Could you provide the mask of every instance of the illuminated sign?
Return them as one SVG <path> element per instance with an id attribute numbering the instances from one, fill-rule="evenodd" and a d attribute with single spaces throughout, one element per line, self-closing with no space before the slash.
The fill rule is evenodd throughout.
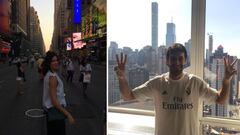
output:
<path id="1" fill-rule="evenodd" d="M 73 45 L 74 49 L 81 49 L 84 45 L 85 47 L 86 43 L 82 41 L 82 35 L 79 31 L 78 33 L 73 33 L 72 35 L 73 41 Z"/>
<path id="2" fill-rule="evenodd" d="M 81 22 L 81 0 L 74 0 L 74 23 L 76 24 L 80 24 Z"/>

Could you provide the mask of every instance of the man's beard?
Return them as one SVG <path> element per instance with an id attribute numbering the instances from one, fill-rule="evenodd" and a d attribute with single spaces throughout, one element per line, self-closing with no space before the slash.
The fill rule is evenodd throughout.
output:
<path id="1" fill-rule="evenodd" d="M 183 65 L 178 66 L 180 67 L 176 67 L 174 66 L 170 67 L 170 73 L 175 76 L 177 76 L 181 74 L 183 70 Z"/>

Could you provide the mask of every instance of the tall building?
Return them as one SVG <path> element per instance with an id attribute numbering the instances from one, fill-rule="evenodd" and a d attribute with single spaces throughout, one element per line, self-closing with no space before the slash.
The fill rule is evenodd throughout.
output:
<path id="1" fill-rule="evenodd" d="M 158 3 L 156 2 L 152 2 L 152 36 L 151 34 L 152 38 L 152 48 L 156 50 L 157 50 L 158 44 Z"/>
<path id="2" fill-rule="evenodd" d="M 238 60 L 237 64 L 236 62 L 237 68 L 236 67 L 237 71 L 237 78 L 238 82 L 237 87 L 237 98 L 239 103 L 240 101 L 240 60 Z"/>
<path id="3" fill-rule="evenodd" d="M 118 44 L 116 42 L 112 41 L 110 43 L 110 47 L 108 49 L 108 60 L 113 60 L 113 62 L 116 58 L 117 51 L 118 47 Z"/>
<path id="4" fill-rule="evenodd" d="M 224 53 L 224 48 L 220 45 L 210 58 L 210 67 L 211 72 L 215 74 L 216 76 L 215 78 L 210 80 L 210 86 L 217 89 L 217 90 L 221 89 L 222 85 L 222 82 L 225 74 L 224 57 L 228 56 L 228 54 L 226 53 Z M 212 115 L 217 116 L 229 117 L 229 114 L 230 108 L 229 105 L 233 105 L 237 104 L 236 103 L 237 95 L 238 81 L 237 83 L 238 77 L 239 76 L 234 76 L 231 81 L 230 88 L 229 98 L 228 105 L 217 105 L 219 104 L 213 105 L 211 106 L 213 111 L 212 110 Z M 229 59 L 230 62 L 237 58 L 237 57 L 230 56 Z M 237 69 L 237 65 L 235 65 L 236 70 Z"/>
<path id="5" fill-rule="evenodd" d="M 41 29 L 40 24 L 40 23 L 37 12 L 32 6 L 30 9 L 30 16 L 31 14 L 30 22 L 31 26 L 30 24 L 30 31 L 32 34 L 30 35 L 31 47 L 31 51 L 34 53 L 44 54 L 45 50 L 45 47 L 43 38 Z"/>
<path id="6" fill-rule="evenodd" d="M 137 65 L 138 57 L 138 49 L 134 49 L 136 50 L 132 52 L 131 53 L 128 57 L 128 61 L 129 65 Z"/>
<path id="7" fill-rule="evenodd" d="M 134 67 L 130 69 L 129 70 L 129 85 L 131 89 L 132 87 L 132 89 L 144 83 L 149 80 L 149 72 L 144 68 L 138 67 Z"/>
<path id="8" fill-rule="evenodd" d="M 213 52 L 213 36 L 209 34 L 207 35 L 209 35 L 208 38 L 208 43 L 209 41 L 208 47 L 208 51 L 206 53 L 206 63 L 208 68 L 211 68 L 209 67 L 210 59 L 210 58 L 213 54 L 212 50 Z"/>
<path id="9" fill-rule="evenodd" d="M 29 17 L 30 5 L 30 0 L 14 0 L 16 1 L 12 1 L 12 14 L 11 23 L 12 31 L 15 32 L 20 32 L 25 36 L 29 35 L 28 34 L 29 28 L 29 24 L 30 18 L 29 20 L 30 15 Z"/>
<path id="10" fill-rule="evenodd" d="M 75 56 L 80 54 L 77 51 L 79 46 L 72 47 L 72 51 L 66 51 L 66 43 L 63 42 L 67 38 L 72 38 L 73 33 L 81 33 L 81 41 L 79 42 L 84 42 L 85 46 L 80 50 L 87 50 L 87 52 L 80 55 L 87 55 L 88 52 L 92 52 L 92 54 L 97 60 L 104 61 L 106 60 L 106 14 L 105 9 L 106 5 L 103 5 L 107 2 L 102 2 L 98 0 L 55 0 L 54 23 L 54 30 L 52 39 L 51 50 L 58 52 L 63 55 L 70 55 Z M 74 22 L 75 16 L 74 12 L 78 10 L 82 10 L 80 15 L 81 21 L 77 23 Z M 75 2 L 81 2 L 81 8 L 77 9 L 76 8 L 80 4 Z M 74 52 L 71 55 L 70 52 Z"/>
<path id="11" fill-rule="evenodd" d="M 158 58 L 157 56 L 158 62 L 157 68 L 158 70 L 158 74 L 162 74 L 168 72 L 168 68 L 166 64 L 166 58 L 167 50 L 166 46 L 163 46 L 163 45 L 159 47 L 158 50 Z"/>
<path id="12" fill-rule="evenodd" d="M 29 55 L 31 52 L 30 53 L 30 48 L 31 44 L 29 40 L 31 34 L 30 31 L 30 0 L 13 0 L 15 1 L 11 1 L 11 11 L 12 9 L 11 16 L 11 31 L 13 34 L 15 38 L 13 40 L 14 43 L 12 45 L 11 50 L 10 52 L 11 56 L 25 55 Z"/>
<path id="13" fill-rule="evenodd" d="M 8 38 L 10 34 L 10 23 L 11 9 L 11 5 L 10 0 L 0 0 L 0 23 L 1 21 L 0 26 L 0 56 L 1 60 L 3 56 L 4 57 L 7 58 L 7 54 L 9 53 L 11 47 L 10 46 L 10 42 Z"/>
<path id="14" fill-rule="evenodd" d="M 213 49 L 213 36 L 211 35 L 209 35 L 209 53 L 212 53 Z"/>
<path id="15" fill-rule="evenodd" d="M 185 67 L 191 66 L 190 65 L 190 50 L 192 43 L 190 38 L 186 43 L 185 41 L 185 45 L 184 43 L 187 53 L 187 58 Z"/>
<path id="16" fill-rule="evenodd" d="M 59 50 L 64 49 L 66 48 L 63 41 L 64 41 L 64 38 L 68 36 L 66 35 L 65 34 L 65 30 L 67 29 L 68 23 L 67 24 L 68 18 L 69 12 L 70 12 L 68 8 L 67 7 L 68 5 L 67 0 L 55 0 L 54 3 L 54 28 L 52 40 L 52 44 L 51 49 L 57 52 L 59 52 Z M 71 36 L 71 34 L 67 35 L 70 36 Z"/>
<path id="17" fill-rule="evenodd" d="M 1 0 L 0 3 L 0 23 L 1 21 L 0 26 L 0 33 L 4 33 L 6 34 L 10 32 L 10 21 L 11 11 L 10 4 L 11 6 L 10 0 Z"/>
<path id="18" fill-rule="evenodd" d="M 108 66 L 108 94 L 109 100 L 108 98 L 109 105 L 110 105 L 120 100 L 121 98 L 120 92 L 119 90 L 119 86 L 118 79 L 114 70 L 114 68 L 116 65 L 116 61 L 110 60 L 109 59 Z"/>
<path id="19" fill-rule="evenodd" d="M 109 60 L 108 63 L 108 104 L 110 105 L 119 101 L 122 99 L 121 96 L 119 88 L 119 83 L 115 70 L 114 72 L 114 68 L 117 64 L 116 61 Z M 127 81 L 129 80 L 128 77 L 128 69 L 129 69 L 127 65 L 125 68 L 125 74 Z"/>
<path id="20" fill-rule="evenodd" d="M 213 80 L 211 83 L 212 87 L 217 89 L 218 90 L 220 89 L 222 85 L 222 81 L 224 76 L 224 63 L 223 59 L 215 58 L 214 57 L 212 64 L 212 69 L 211 71 L 217 75 L 216 78 L 216 80 Z M 227 112 L 227 106 L 216 104 L 215 107 L 215 116 L 219 116 L 226 117 L 228 115 Z"/>
<path id="21" fill-rule="evenodd" d="M 175 24 L 171 22 L 172 23 L 167 23 L 167 27 L 166 40 L 166 44 L 167 48 L 172 45 L 172 44 L 176 42 L 175 28 Z"/>
<path id="22" fill-rule="evenodd" d="M 149 72 L 150 75 L 156 75 L 157 73 L 157 50 L 154 49 L 150 46 L 146 46 L 142 49 L 142 53 L 140 50 L 140 55 L 139 55 L 142 61 L 143 61 L 143 65 L 147 67 L 146 68 Z"/>

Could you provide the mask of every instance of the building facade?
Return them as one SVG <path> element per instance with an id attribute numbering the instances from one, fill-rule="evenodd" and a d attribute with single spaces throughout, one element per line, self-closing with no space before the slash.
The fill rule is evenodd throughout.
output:
<path id="1" fill-rule="evenodd" d="M 156 2 L 152 2 L 152 36 L 151 34 L 152 38 L 152 48 L 156 50 L 157 50 L 158 44 L 158 3 Z"/>
<path id="2" fill-rule="evenodd" d="M 167 48 L 172 45 L 172 44 L 176 42 L 175 26 L 175 24 L 171 22 L 172 23 L 167 23 L 167 27 L 166 40 L 166 44 Z"/>

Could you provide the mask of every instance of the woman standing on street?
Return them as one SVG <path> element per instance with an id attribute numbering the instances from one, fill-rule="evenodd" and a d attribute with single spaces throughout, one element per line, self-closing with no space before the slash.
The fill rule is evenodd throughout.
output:
<path id="1" fill-rule="evenodd" d="M 47 116 L 47 135 L 64 135 L 66 134 L 65 127 L 65 118 L 67 118 L 71 125 L 75 122 L 75 121 L 71 114 L 65 109 L 66 105 L 63 82 L 62 81 L 59 76 L 58 77 L 57 71 L 59 67 L 58 59 L 56 53 L 49 51 L 46 54 L 45 61 L 44 59 L 43 66 L 44 81 L 43 92 L 43 107 L 46 112 Z"/>

